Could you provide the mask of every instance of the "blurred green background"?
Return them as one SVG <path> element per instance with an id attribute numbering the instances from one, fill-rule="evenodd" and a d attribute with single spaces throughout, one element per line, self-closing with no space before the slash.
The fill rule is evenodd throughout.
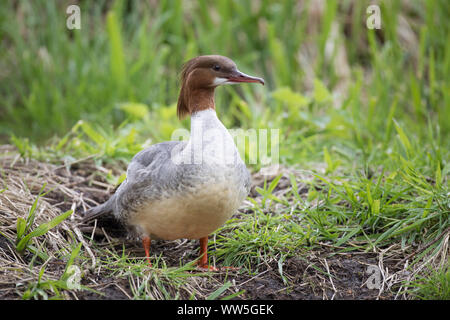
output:
<path id="1" fill-rule="evenodd" d="M 412 155 L 418 150 L 427 151 L 444 168 L 441 149 L 448 150 L 449 125 L 449 24 L 450 2 L 446 0 L 424 1 L 309 1 L 305 0 L 203 1 L 164 0 L 160 1 L 30 1 L 10 0 L 0 2 L 0 139 L 4 142 L 13 141 L 23 153 L 32 152 L 35 145 L 52 145 L 53 150 L 84 154 L 97 152 L 108 157 L 129 157 L 146 144 L 169 139 L 173 129 L 190 124 L 187 119 L 180 124 L 175 115 L 175 105 L 179 89 L 178 75 L 183 63 L 194 56 L 205 54 L 221 54 L 232 58 L 243 72 L 266 78 L 266 86 L 244 85 L 218 88 L 216 102 L 220 118 L 228 127 L 259 128 L 281 128 L 281 159 L 282 163 L 298 163 L 300 159 L 323 159 L 331 148 L 336 157 L 384 162 L 394 150 Z M 366 26 L 367 6 L 374 3 L 381 7 L 381 30 L 369 30 Z M 81 30 L 69 30 L 66 26 L 67 6 L 75 3 L 81 8 Z"/>

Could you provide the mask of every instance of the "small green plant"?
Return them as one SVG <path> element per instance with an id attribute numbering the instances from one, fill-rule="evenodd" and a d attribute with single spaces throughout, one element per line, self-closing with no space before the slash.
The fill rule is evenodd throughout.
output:
<path id="1" fill-rule="evenodd" d="M 259 194 L 263 196 L 262 203 L 262 207 L 265 208 L 267 200 L 269 199 L 276 202 L 281 203 L 288 205 L 288 203 L 278 198 L 274 195 L 273 196 L 273 192 L 277 186 L 282 176 L 282 174 L 280 174 L 271 182 L 269 186 L 267 186 L 267 182 L 265 179 L 264 183 L 263 188 L 257 187 L 255 189 Z"/>
<path id="2" fill-rule="evenodd" d="M 416 298 L 426 300 L 450 300 L 450 270 L 448 266 L 434 271 L 428 276 L 418 277 L 415 281 L 411 283 L 412 288 L 412 293 Z"/>
<path id="3" fill-rule="evenodd" d="M 66 264 L 65 270 L 59 279 L 55 280 L 50 279 L 44 280 L 43 277 L 47 264 L 47 262 L 43 264 L 40 270 L 37 281 L 29 284 L 27 290 L 22 295 L 22 299 L 26 300 L 33 299 L 42 299 L 47 300 L 64 299 L 63 290 L 89 290 L 98 294 L 102 294 L 101 293 L 81 285 L 79 282 L 81 279 L 81 271 L 74 264 L 75 258 L 79 255 L 82 243 L 79 243 L 72 251 L 70 257 Z"/>
<path id="4" fill-rule="evenodd" d="M 36 210 L 39 198 L 46 194 L 42 192 L 46 188 L 46 184 L 44 184 L 35 200 L 32 205 L 29 211 L 27 218 L 18 217 L 16 227 L 16 251 L 19 253 L 23 253 L 25 249 L 29 248 L 32 252 L 36 253 L 36 248 L 30 245 L 30 242 L 32 238 L 41 236 L 47 233 L 51 229 L 59 224 L 71 215 L 73 211 L 69 210 L 62 214 L 45 223 L 43 223 L 33 230 L 31 230 L 33 224 L 36 216 Z"/>
<path id="5" fill-rule="evenodd" d="M 220 287 L 213 292 L 207 297 L 206 296 L 206 300 L 215 300 L 219 298 L 224 292 L 232 286 L 232 283 L 229 281 L 227 281 Z M 245 290 L 241 290 L 237 292 L 220 298 L 220 300 L 229 300 L 244 293 Z"/>
<path id="6" fill-rule="evenodd" d="M 340 160 L 333 160 L 326 147 L 323 147 L 324 159 L 327 166 L 326 172 L 328 173 L 332 173 L 337 169 L 341 162 Z"/>

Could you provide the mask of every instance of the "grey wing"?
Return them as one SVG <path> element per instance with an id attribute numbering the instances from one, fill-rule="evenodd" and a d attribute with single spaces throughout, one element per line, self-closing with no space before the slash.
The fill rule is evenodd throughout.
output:
<path id="1" fill-rule="evenodd" d="M 168 141 L 151 146 L 143 150 L 134 156 L 127 169 L 127 176 L 124 182 L 119 186 L 114 194 L 104 203 L 88 210 L 84 214 L 83 221 L 88 221 L 99 217 L 105 214 L 111 213 L 120 220 L 124 220 L 130 211 L 136 208 L 146 199 L 157 198 L 161 196 L 163 192 L 169 189 L 178 187 L 173 182 L 178 180 L 173 178 L 177 173 L 175 166 L 171 160 L 172 153 L 177 146 L 179 151 L 184 147 L 186 143 L 181 141 Z"/>
<path id="2" fill-rule="evenodd" d="M 141 151 L 134 156 L 128 167 L 127 172 L 127 179 L 131 181 L 137 181 L 154 173 L 159 170 L 161 166 L 167 165 L 167 162 L 170 161 L 172 151 L 175 147 L 184 145 L 186 142 L 176 141 L 169 141 L 153 145 Z"/>
<path id="3" fill-rule="evenodd" d="M 182 141 L 169 141 L 154 145 L 143 150 L 134 156 L 127 169 L 127 176 L 125 180 L 119 187 L 116 192 L 116 204 L 115 213 L 120 215 L 125 211 L 132 210 L 139 206 L 144 200 L 160 198 L 164 192 L 171 188 L 170 182 L 175 180 L 172 176 L 176 174 L 175 165 L 171 160 L 172 152 L 176 148 L 180 149 L 187 143 Z"/>

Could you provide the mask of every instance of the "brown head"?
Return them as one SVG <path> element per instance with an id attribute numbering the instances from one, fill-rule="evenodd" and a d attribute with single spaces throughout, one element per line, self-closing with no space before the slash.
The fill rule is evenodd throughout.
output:
<path id="1" fill-rule="evenodd" d="M 264 80 L 260 78 L 250 76 L 243 73 L 238 70 L 235 63 L 230 59 L 226 57 L 217 55 L 209 55 L 205 56 L 199 56 L 188 61 L 184 66 L 181 75 L 181 91 L 178 99 L 177 112 L 179 118 L 183 118 L 186 114 L 191 114 L 196 111 L 204 110 L 210 108 L 214 109 L 214 91 L 217 86 L 224 84 L 232 84 L 246 82 L 252 82 L 264 84 Z"/>

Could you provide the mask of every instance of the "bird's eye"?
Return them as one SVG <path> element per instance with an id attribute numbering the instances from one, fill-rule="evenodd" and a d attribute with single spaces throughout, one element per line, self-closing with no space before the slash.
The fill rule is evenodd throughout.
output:
<path id="1" fill-rule="evenodd" d="M 218 65 L 214 65 L 213 68 L 215 71 L 219 71 L 221 67 Z"/>

